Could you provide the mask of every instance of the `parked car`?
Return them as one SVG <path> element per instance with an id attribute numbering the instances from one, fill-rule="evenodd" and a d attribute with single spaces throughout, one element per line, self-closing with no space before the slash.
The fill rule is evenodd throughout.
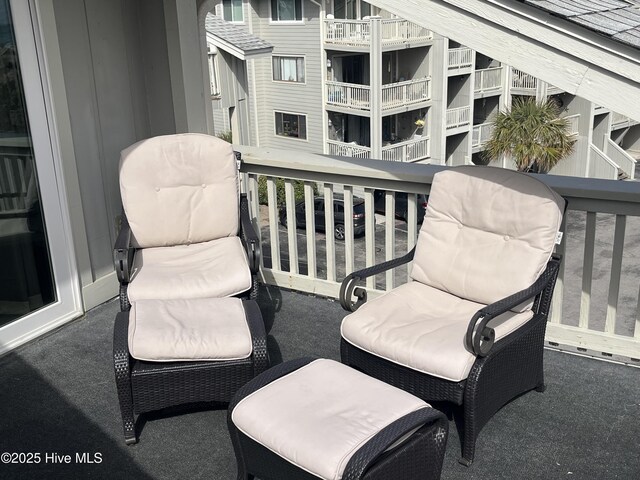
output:
<path id="1" fill-rule="evenodd" d="M 339 240 L 345 240 L 345 228 L 344 201 L 342 195 L 334 195 L 334 237 Z M 365 229 L 365 214 L 364 199 L 357 197 L 353 197 L 353 221 L 354 235 L 360 235 L 364 233 Z M 315 227 L 316 231 L 325 231 L 325 203 L 323 197 L 314 197 Z M 306 206 L 304 201 L 300 201 L 295 205 L 296 227 L 301 228 L 306 228 Z M 286 206 L 281 206 L 279 210 L 279 216 L 280 222 L 283 226 L 287 226 Z"/>
<path id="2" fill-rule="evenodd" d="M 395 217 L 403 220 L 406 222 L 408 219 L 408 194 L 403 192 L 395 192 Z M 374 208 L 376 213 L 385 214 L 386 208 L 385 190 L 374 190 Z M 428 196 L 424 194 L 417 194 L 417 222 L 422 223 L 426 211 L 428 200 Z"/>

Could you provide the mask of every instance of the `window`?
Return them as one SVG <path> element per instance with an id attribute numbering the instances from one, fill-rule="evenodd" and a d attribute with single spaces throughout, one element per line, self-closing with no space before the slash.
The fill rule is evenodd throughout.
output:
<path id="1" fill-rule="evenodd" d="M 272 21 L 302 21 L 302 0 L 271 0 L 271 17 Z"/>
<path id="2" fill-rule="evenodd" d="M 303 139 L 307 139 L 306 132 L 306 115 L 291 114 L 280 112 L 275 112 L 276 135 L 281 136 Z"/>
<path id="3" fill-rule="evenodd" d="M 209 69 L 210 89 L 210 93 L 212 97 L 219 98 L 221 94 L 217 68 L 217 49 L 214 45 L 209 45 L 208 63 Z"/>
<path id="4" fill-rule="evenodd" d="M 243 22 L 243 9 L 242 0 L 223 0 L 222 4 L 223 6 L 223 16 L 224 20 L 231 22 Z"/>
<path id="5" fill-rule="evenodd" d="M 278 81 L 296 82 L 303 83 L 305 82 L 304 57 L 295 57 L 273 56 L 272 66 L 273 64 L 273 80 Z"/>

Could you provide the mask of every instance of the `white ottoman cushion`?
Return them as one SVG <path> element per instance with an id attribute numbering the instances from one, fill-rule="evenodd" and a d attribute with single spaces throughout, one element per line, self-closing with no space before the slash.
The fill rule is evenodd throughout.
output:
<path id="1" fill-rule="evenodd" d="M 425 402 L 414 396 L 332 360 L 319 359 L 271 383 L 240 401 L 232 413 L 232 422 L 245 435 L 302 469 L 325 480 L 340 480 L 350 458 L 370 439 L 382 429 L 396 420 L 412 412 L 429 407 Z"/>
<path id="2" fill-rule="evenodd" d="M 129 318 L 128 342 L 130 353 L 135 359 L 161 362 L 201 360 L 222 361 L 248 358 L 252 353 L 252 340 L 241 298 L 221 298 L 216 299 L 164 300 L 142 300 L 132 303 Z"/>

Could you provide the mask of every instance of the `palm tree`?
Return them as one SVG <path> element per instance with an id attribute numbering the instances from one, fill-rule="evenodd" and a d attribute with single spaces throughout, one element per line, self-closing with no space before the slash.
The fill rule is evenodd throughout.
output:
<path id="1" fill-rule="evenodd" d="M 503 155 L 509 155 L 514 161 L 519 171 L 545 173 L 551 169 L 562 159 L 572 153 L 575 142 L 570 132 L 569 122 L 564 118 L 559 117 L 559 109 L 556 103 L 552 101 L 538 102 L 532 97 L 516 98 L 511 108 L 504 112 L 499 112 L 494 123 L 494 127 L 491 137 L 487 143 L 484 155 L 490 159 L 496 159 Z"/>

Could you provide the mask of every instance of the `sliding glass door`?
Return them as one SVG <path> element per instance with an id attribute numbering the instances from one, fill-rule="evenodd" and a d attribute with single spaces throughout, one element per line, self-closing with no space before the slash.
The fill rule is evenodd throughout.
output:
<path id="1" fill-rule="evenodd" d="M 33 26 L 33 3 L 26 0 L 0 0 L 0 266 L 0 353 L 31 338 L 77 315 L 79 306 L 72 250 L 64 215 L 64 191 L 60 181 L 60 172 L 55 168 L 48 113 L 46 108 L 43 72 L 36 48 L 36 38 Z"/>

